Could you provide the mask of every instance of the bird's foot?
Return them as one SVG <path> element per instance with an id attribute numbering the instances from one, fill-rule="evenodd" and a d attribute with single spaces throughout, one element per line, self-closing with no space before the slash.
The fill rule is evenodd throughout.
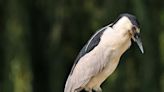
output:
<path id="1" fill-rule="evenodd" d="M 90 88 L 85 88 L 85 91 L 90 92 L 92 92 L 92 89 Z"/>
<path id="2" fill-rule="evenodd" d="M 92 89 L 96 92 L 102 92 L 102 91 L 101 87 L 95 87 Z"/>

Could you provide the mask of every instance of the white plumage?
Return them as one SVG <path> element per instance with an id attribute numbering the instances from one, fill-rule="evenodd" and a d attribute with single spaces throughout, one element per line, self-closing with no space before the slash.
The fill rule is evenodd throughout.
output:
<path id="1" fill-rule="evenodd" d="M 104 27 L 93 35 L 84 48 L 84 53 L 82 54 L 74 65 L 70 75 L 69 75 L 66 83 L 64 92 L 78 92 L 84 89 L 87 91 L 92 92 L 92 90 L 95 90 L 97 92 L 101 92 L 102 90 L 100 87 L 100 86 L 108 76 L 110 76 L 112 73 L 116 68 L 119 62 L 121 55 L 130 47 L 132 38 L 137 38 L 133 36 L 137 33 L 139 34 L 139 29 L 137 24 L 135 24 L 136 22 L 134 21 L 137 21 L 129 18 L 134 17 L 133 15 L 127 14 L 122 14 L 116 22 L 109 26 Z M 99 34 L 99 39 L 97 42 L 96 38 L 97 34 L 101 32 L 102 30 L 102 34 L 100 36 Z M 141 42 L 139 45 L 142 51 L 143 50 Z M 95 44 L 94 41 L 98 44 L 92 46 L 92 44 Z M 132 30 L 133 27 L 137 28 L 135 29 L 137 30 Z M 89 46 L 92 48 L 89 50 L 88 51 Z M 135 39 L 136 41 L 139 39 Z"/>

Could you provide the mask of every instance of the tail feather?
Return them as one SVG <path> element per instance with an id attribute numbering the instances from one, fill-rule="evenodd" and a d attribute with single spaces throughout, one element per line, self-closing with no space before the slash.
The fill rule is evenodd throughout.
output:
<path id="1" fill-rule="evenodd" d="M 81 77 L 81 80 L 78 76 L 78 79 L 76 78 L 77 76 L 76 77 L 71 75 L 72 76 L 69 75 L 65 85 L 64 92 L 78 92 L 83 89 L 85 85 L 89 82 L 90 79 L 89 78 L 84 80 L 83 81 Z"/>
<path id="2" fill-rule="evenodd" d="M 66 82 L 64 92 L 74 92 L 74 89 L 71 87 L 73 87 L 73 83 L 71 79 L 71 76 L 69 76 Z"/>

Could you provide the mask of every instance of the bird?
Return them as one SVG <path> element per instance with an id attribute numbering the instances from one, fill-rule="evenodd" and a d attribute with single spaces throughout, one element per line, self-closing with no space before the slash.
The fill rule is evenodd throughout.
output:
<path id="1" fill-rule="evenodd" d="M 104 27 L 99 30 L 92 36 L 81 50 L 77 56 L 72 67 L 65 84 L 64 92 L 80 92 L 84 90 L 88 92 L 94 92 L 92 91 L 98 92 L 102 92 L 101 85 L 114 71 L 116 68 L 123 53 L 129 49 L 132 43 L 132 42 L 136 42 L 138 46 L 141 51 L 141 53 L 144 53 L 143 45 L 142 45 L 140 33 L 140 24 L 136 17 L 134 15 L 127 13 L 123 13 L 118 16 L 114 22 Z"/>

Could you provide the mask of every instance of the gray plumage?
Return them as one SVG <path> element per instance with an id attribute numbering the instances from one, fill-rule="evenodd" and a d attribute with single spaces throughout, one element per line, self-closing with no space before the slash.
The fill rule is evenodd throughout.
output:
<path id="1" fill-rule="evenodd" d="M 94 47 L 98 45 L 100 41 L 101 36 L 108 26 L 111 26 L 109 25 L 105 27 L 104 27 L 96 32 L 90 39 L 87 43 L 81 50 L 76 59 L 71 70 L 70 75 L 72 74 L 74 69 L 80 58 L 89 52 L 93 49 L 94 49 Z"/>
<path id="2" fill-rule="evenodd" d="M 105 26 L 107 27 L 104 27 L 96 32 L 90 39 L 84 47 L 82 48 L 75 61 L 72 68 L 68 78 L 67 81 L 65 88 L 65 91 L 63 92 L 70 92 L 71 88 L 72 85 L 67 85 L 72 83 L 69 82 L 72 82 L 70 78 L 73 72 L 76 65 L 79 61 L 80 58 L 84 56 L 84 55 L 88 53 L 92 50 L 94 49 L 94 47 L 98 45 L 101 39 L 100 40 L 102 33 L 103 35 L 104 30 L 109 26 Z"/>

